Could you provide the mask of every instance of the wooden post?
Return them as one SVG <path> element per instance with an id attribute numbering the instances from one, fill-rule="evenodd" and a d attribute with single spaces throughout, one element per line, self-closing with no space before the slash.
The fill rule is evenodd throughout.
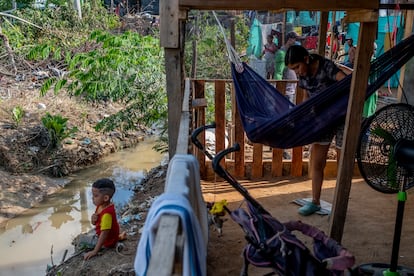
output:
<path id="1" fill-rule="evenodd" d="M 197 51 L 197 42 L 199 38 L 198 19 L 198 14 L 195 18 L 194 29 L 194 35 L 192 43 L 192 57 L 191 72 L 191 76 L 192 78 L 196 78 L 197 72 L 197 56 L 198 58 Z"/>
<path id="2" fill-rule="evenodd" d="M 334 34 L 334 23 L 336 26 L 336 13 L 334 10 L 332 13 L 332 22 L 330 30 L 330 37 L 331 35 L 330 44 L 329 55 L 329 59 L 332 59 L 333 54 L 333 50 Z"/>
<path id="3" fill-rule="evenodd" d="M 234 153 L 234 157 L 236 166 L 235 167 L 235 175 L 241 177 L 245 177 L 245 161 L 244 157 L 245 153 L 245 136 L 244 131 L 240 117 L 239 111 L 236 103 L 234 87 L 232 87 L 232 98 L 233 114 L 232 114 L 234 125 L 234 141 L 240 144 L 240 151 Z M 235 48 L 236 41 L 235 40 L 235 20 L 231 20 L 230 31 L 231 35 L 230 40 L 232 47 Z"/>
<path id="4" fill-rule="evenodd" d="M 166 276 L 171 274 L 172 271 L 175 271 L 174 267 L 178 264 L 178 265 L 182 264 L 181 260 L 176 260 L 170 256 L 184 254 L 176 251 L 182 251 L 183 249 L 176 248 L 177 240 L 181 236 L 179 236 L 181 231 L 180 226 L 180 218 L 176 215 L 165 215 L 160 218 L 158 229 L 159 234 L 155 236 L 154 246 L 152 249 L 152 256 L 154 256 L 149 264 L 148 271 L 148 275 Z"/>
<path id="5" fill-rule="evenodd" d="M 412 32 L 413 31 L 414 11 L 412 10 L 410 10 L 406 12 L 405 21 L 405 27 L 404 34 L 404 38 L 408 37 Z M 403 86 L 404 88 L 404 80 L 405 76 L 406 66 L 404 65 L 400 70 L 400 77 L 399 81 Z M 397 95 L 398 102 L 401 102 L 402 94 L 402 90 L 401 86 L 398 86 L 398 90 Z"/>
<path id="6" fill-rule="evenodd" d="M 240 150 L 234 154 L 235 164 L 236 164 L 234 169 L 235 171 L 235 175 L 239 177 L 244 177 L 245 175 L 245 161 L 244 157 L 245 153 L 245 136 L 243 126 L 240 117 L 239 111 L 236 102 L 235 96 L 234 85 L 233 84 L 232 91 L 232 101 L 233 111 L 232 115 L 234 128 L 234 141 L 240 145 Z"/>
<path id="7" fill-rule="evenodd" d="M 195 108 L 193 104 L 194 111 L 193 116 L 194 129 L 206 124 L 205 119 L 205 110 L 206 106 L 205 101 L 205 80 L 196 80 L 194 83 L 194 88 L 193 95 L 194 101 L 198 101 L 201 103 Z M 200 175 L 202 179 L 206 178 L 207 174 L 206 163 L 206 157 L 204 153 L 203 153 L 197 148 L 195 152 L 195 155 L 198 160 L 200 168 Z M 205 148 L 205 132 L 199 135 L 198 139 Z"/>
<path id="8" fill-rule="evenodd" d="M 326 40 L 327 28 L 329 12 L 321 12 L 320 19 L 319 29 L 318 46 L 318 54 L 322 56 L 325 56 L 325 50 Z"/>
<path id="9" fill-rule="evenodd" d="M 291 162 L 290 175 L 293 176 L 297 177 L 302 176 L 303 172 L 303 148 L 304 147 L 300 146 L 298 147 L 294 147 L 292 150 Z M 296 88 L 296 105 L 300 104 L 301 103 L 305 100 L 305 91 L 297 85 Z"/>
<path id="10" fill-rule="evenodd" d="M 216 125 L 215 134 L 215 147 L 216 153 L 222 151 L 225 147 L 225 139 L 226 135 L 225 130 L 226 123 L 225 96 L 225 89 L 226 83 L 222 80 L 216 80 L 215 83 L 215 121 Z M 222 158 L 221 165 L 225 168 L 225 158 Z"/>
<path id="11" fill-rule="evenodd" d="M 262 144 L 254 143 L 253 146 L 252 169 L 251 167 L 251 177 L 254 178 L 262 177 L 263 175 L 263 146 Z"/>
<path id="12" fill-rule="evenodd" d="M 181 116 L 181 107 L 183 100 L 183 86 L 184 76 L 182 71 L 183 59 L 182 51 L 184 51 L 183 45 L 181 45 L 180 28 L 179 15 L 180 17 L 179 0 L 165 0 L 160 2 L 160 19 L 162 23 L 160 27 L 160 39 L 161 47 L 164 47 L 165 57 L 166 77 L 166 81 L 168 104 L 168 125 L 169 147 L 169 157 L 171 160 L 175 153 L 178 136 L 179 125 Z"/>
<path id="13" fill-rule="evenodd" d="M 337 241 L 341 243 L 346 216 L 349 196 L 350 192 L 354 166 L 355 156 L 360 130 L 360 125 L 363 108 L 368 81 L 373 44 L 375 39 L 377 27 L 377 21 L 373 22 L 361 22 L 358 41 L 358 46 L 356 52 L 356 60 L 351 85 L 350 95 L 347 112 L 343 144 L 340 159 L 332 213 L 332 218 L 330 226 L 330 236 Z"/>

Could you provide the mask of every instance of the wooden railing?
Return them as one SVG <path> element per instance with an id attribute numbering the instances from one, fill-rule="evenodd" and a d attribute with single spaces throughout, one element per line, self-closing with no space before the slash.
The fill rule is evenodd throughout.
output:
<path id="1" fill-rule="evenodd" d="M 185 89 L 181 115 L 179 134 L 175 155 L 169 163 L 165 186 L 164 194 L 168 194 L 179 197 L 183 196 L 189 201 L 191 208 L 190 212 L 195 214 L 197 220 L 193 221 L 200 229 L 202 234 L 203 246 L 207 249 L 208 233 L 207 210 L 201 191 L 200 178 L 198 162 L 193 155 L 189 154 L 189 143 L 190 123 L 191 115 L 189 102 L 190 100 L 190 82 L 187 78 L 185 85 Z M 186 233 L 184 233 L 185 228 L 179 216 L 167 213 L 162 215 L 158 223 L 156 233 L 149 263 L 147 275 L 154 276 L 184 275 L 185 268 L 183 267 L 185 254 L 184 251 Z M 191 264 L 200 266 L 202 264 Z M 144 223 L 151 223 L 149 220 Z"/>
<path id="2" fill-rule="evenodd" d="M 297 147 L 286 151 L 291 155 L 291 159 L 283 159 L 283 149 L 271 148 L 260 144 L 250 143 L 247 139 L 240 121 L 234 94 L 234 88 L 232 80 L 226 79 L 207 80 L 205 79 L 192 79 L 193 101 L 192 100 L 193 115 L 192 128 L 196 128 L 211 123 L 214 121 L 216 125 L 215 132 L 215 141 L 212 148 L 217 152 L 225 148 L 226 140 L 226 136 L 230 145 L 236 142 L 240 145 L 241 150 L 226 159 L 224 164 L 227 169 L 237 177 L 252 178 L 258 178 L 267 175 L 274 177 L 285 175 L 296 176 L 302 176 L 307 174 L 308 170 L 308 162 L 304 162 L 303 153 L 303 147 Z M 194 148 L 193 153 L 198 159 L 200 166 L 200 174 L 202 179 L 209 180 L 214 176 L 211 166 L 211 163 L 199 149 Z M 269 80 L 281 93 L 285 93 L 286 85 L 295 81 L 281 80 L 279 81 Z M 296 91 L 296 105 L 305 100 L 305 91 L 297 86 Z M 200 135 L 199 140 L 206 146 L 206 141 L 205 136 Z M 207 99 L 213 99 L 209 103 Z"/>

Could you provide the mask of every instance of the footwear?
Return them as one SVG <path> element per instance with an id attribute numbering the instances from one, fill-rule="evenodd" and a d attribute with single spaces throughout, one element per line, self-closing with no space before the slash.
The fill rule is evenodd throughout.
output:
<path id="1" fill-rule="evenodd" d="M 298 209 L 299 214 L 303 215 L 304 216 L 308 216 L 320 210 L 322 206 L 318 205 L 315 204 L 311 202 L 306 204 L 305 205 Z"/>

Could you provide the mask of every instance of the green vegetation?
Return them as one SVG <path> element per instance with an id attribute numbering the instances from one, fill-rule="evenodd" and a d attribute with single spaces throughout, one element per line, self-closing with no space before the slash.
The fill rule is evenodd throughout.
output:
<path id="1" fill-rule="evenodd" d="M 194 51 L 192 41 L 197 41 L 197 55 L 196 60 L 197 68 L 195 77 L 202 78 L 218 79 L 227 78 L 231 78 L 230 65 L 227 55 L 227 50 L 223 35 L 216 21 L 211 12 L 206 12 L 194 11 L 188 16 L 192 19 L 188 21 L 188 25 L 186 37 L 187 38 L 185 51 L 186 53 L 186 71 L 191 72 L 191 67 L 193 56 L 190 54 Z M 236 52 L 240 54 L 246 49 L 249 35 L 249 29 L 244 17 L 240 16 L 231 17 L 225 13 L 217 15 L 226 32 L 226 37 L 230 38 L 230 17 L 234 22 Z"/>
<path id="2" fill-rule="evenodd" d="M 14 54 L 21 60 L 27 60 L 32 64 L 51 65 L 65 73 L 45 79 L 40 93 L 44 95 L 52 90 L 56 95 L 64 89 L 74 96 L 78 96 L 87 101 L 100 102 L 118 102 L 126 106 L 121 111 L 100 121 L 96 126 L 96 130 L 108 131 L 116 129 L 123 131 L 156 125 L 163 127 L 157 149 L 165 151 L 167 143 L 166 133 L 167 119 L 167 98 L 165 88 L 164 58 L 162 50 L 159 46 L 158 32 L 154 31 L 152 36 L 144 36 L 134 32 L 118 33 L 117 29 L 120 25 L 119 18 L 107 12 L 103 7 L 93 7 L 89 1 L 82 5 L 83 20 L 79 19 L 73 7 L 63 0 L 47 1 L 56 4 L 55 8 L 42 10 L 30 8 L 18 9 L 12 14 L 23 20 L 16 20 L 4 16 L 0 22 L 0 30 L 8 39 Z M 189 17 L 195 19 L 188 22 L 185 69 L 189 71 L 192 63 L 191 49 L 192 41 L 197 40 L 197 77 L 208 78 L 230 78 L 230 67 L 227 61 L 224 39 L 212 14 L 204 12 L 196 12 Z M 245 48 L 248 29 L 242 17 L 235 17 L 235 23 L 237 52 Z M 212 90 L 207 92 L 207 100 L 212 103 Z M 213 114 L 214 105 L 210 103 L 208 113 Z M 229 16 L 223 14 L 222 18 L 228 21 Z M 61 135 L 57 140 L 65 136 Z"/>
<path id="3" fill-rule="evenodd" d="M 21 106 L 17 106 L 13 108 L 12 113 L 12 117 L 16 127 L 18 127 L 20 124 L 25 114 L 25 113 L 22 107 Z"/>
<path id="4" fill-rule="evenodd" d="M 231 79 L 230 63 L 227 54 L 226 46 L 223 35 L 214 17 L 211 12 L 207 12 L 193 11 L 189 17 L 191 19 L 188 24 L 187 41 L 185 50 L 186 52 L 186 71 L 191 73 L 191 67 L 194 56 L 190 54 L 196 52 L 196 59 L 195 63 L 197 66 L 194 77 L 208 79 Z M 231 21 L 234 20 L 235 40 L 235 46 L 236 52 L 240 54 L 244 52 L 247 47 L 249 32 L 249 28 L 245 17 L 241 16 L 230 16 L 226 13 L 218 13 L 218 17 L 226 33 L 226 37 L 231 37 L 230 30 Z M 207 101 L 206 122 L 214 122 L 214 85 L 206 84 L 205 96 Z M 231 105 L 230 100 L 230 87 L 226 86 L 226 109 L 229 110 Z M 197 47 L 195 52 L 193 48 L 194 46 L 193 41 L 196 41 Z M 231 112 L 226 112 L 230 116 Z"/>
<path id="5" fill-rule="evenodd" d="M 89 101 L 113 101 L 122 103 L 127 107 L 117 114 L 106 118 L 97 125 L 95 129 L 108 131 L 116 128 L 123 131 L 137 128 L 141 125 L 148 127 L 166 117 L 167 103 L 164 88 L 163 58 L 158 39 L 148 36 L 142 36 L 136 33 L 126 32 L 120 35 L 115 35 L 101 31 L 93 31 L 90 37 L 90 43 L 96 45 L 95 49 L 88 52 L 78 53 L 71 57 L 67 57 L 69 74 L 62 78 L 51 78 L 45 81 L 40 93 L 45 94 L 53 84 L 55 93 L 59 92 L 62 88 L 66 88 L 72 95 L 80 96 Z"/>
<path id="6" fill-rule="evenodd" d="M 79 130 L 75 127 L 71 128 L 68 128 L 67 123 L 68 119 L 64 118 L 59 115 L 52 115 L 48 113 L 46 113 L 46 115 L 41 118 L 41 120 L 44 126 L 48 131 L 51 139 L 52 144 L 52 148 L 58 147 L 60 146 L 62 141 L 78 131 Z"/>

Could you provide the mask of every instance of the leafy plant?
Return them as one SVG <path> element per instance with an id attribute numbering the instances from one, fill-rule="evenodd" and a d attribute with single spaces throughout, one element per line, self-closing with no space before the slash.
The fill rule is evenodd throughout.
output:
<path id="1" fill-rule="evenodd" d="M 78 131 L 79 130 L 75 127 L 71 128 L 68 128 L 67 123 L 68 119 L 63 117 L 59 115 L 52 115 L 48 113 L 46 113 L 46 115 L 41 118 L 43 125 L 45 126 L 49 133 L 52 143 L 52 147 L 55 147 L 60 146 L 62 141 Z"/>
<path id="2" fill-rule="evenodd" d="M 17 106 L 12 109 L 12 117 L 15 124 L 17 128 L 20 124 L 25 114 L 25 113 L 22 107 L 21 106 Z"/>
<path id="3" fill-rule="evenodd" d="M 10 44 L 16 54 L 35 61 L 50 58 L 60 62 L 63 56 L 83 46 L 89 35 L 93 30 L 100 29 L 107 30 L 120 26 L 120 20 L 113 14 L 108 14 L 106 10 L 102 5 L 98 7 L 92 7 L 89 2 L 83 4 L 82 9 L 83 19 L 80 20 L 70 1 L 62 0 L 49 0 L 47 4 L 55 4 L 56 8 L 46 8 L 42 10 L 32 8 L 31 5 L 17 5 L 18 9 L 12 12 L 12 15 L 23 20 L 11 20 L 7 17 L 3 17 L 0 21 L 0 27 L 6 37 L 8 37 Z M 26 21 L 41 27 L 41 29 L 34 27 Z M 32 4 L 33 0 L 25 2 Z M 24 3 L 19 1 L 20 4 Z"/>
<path id="4" fill-rule="evenodd" d="M 185 66 L 189 73 L 194 58 L 196 60 L 196 74 L 195 78 L 216 79 L 227 79 L 231 78 L 230 65 L 227 55 L 227 50 L 223 35 L 215 19 L 210 12 L 193 11 L 189 17 L 190 18 L 186 35 L 187 42 L 185 52 L 190 53 L 197 52 L 196 56 L 186 55 Z M 243 16 L 233 16 L 235 27 L 235 47 L 237 53 L 242 53 L 247 46 L 247 40 L 249 32 L 249 28 Z M 214 87 L 206 83 L 205 90 L 205 97 L 207 101 L 206 116 L 206 122 L 214 122 Z M 229 18 L 227 13 L 223 15 L 218 14 L 219 19 L 224 28 L 226 37 L 230 37 Z M 226 110 L 230 112 L 231 104 L 231 94 L 230 87 L 226 86 Z M 196 51 L 194 51 L 192 41 L 196 40 Z M 228 119 L 232 113 L 226 112 Z"/>
<path id="5" fill-rule="evenodd" d="M 163 58 L 158 39 L 150 36 L 142 36 L 136 33 L 126 32 L 120 35 L 115 35 L 101 31 L 95 31 L 90 36 L 91 42 L 100 46 L 88 52 L 76 54 L 72 57 L 67 57 L 69 74 L 61 79 L 55 78 L 48 79 L 41 88 L 41 94 L 45 95 L 49 89 L 53 88 L 56 94 L 65 87 L 71 95 L 80 96 L 89 101 L 111 101 L 123 103 L 126 107 L 116 114 L 104 119 L 96 126 L 97 130 L 109 131 L 116 128 L 124 131 L 138 128 L 142 126 L 149 127 L 153 124 L 167 119 L 167 100 L 164 88 Z"/>
<path id="6" fill-rule="evenodd" d="M 223 35 L 215 19 L 210 12 L 193 11 L 190 16 L 191 20 L 189 20 L 188 25 L 189 27 L 186 34 L 186 53 L 192 53 L 193 51 L 191 41 L 197 40 L 197 56 L 186 55 L 186 69 L 189 73 L 192 62 L 192 58 L 196 58 L 197 70 L 197 78 L 204 78 L 218 79 L 223 78 L 230 78 L 230 64 L 227 57 L 227 50 Z M 238 17 L 234 17 L 235 23 L 235 40 L 236 52 L 241 53 L 243 52 L 247 45 L 247 38 L 249 33 L 249 29 L 245 21 L 244 17 Z M 230 37 L 230 29 L 228 28 L 228 14 L 224 16 L 218 15 L 219 19 L 225 30 L 226 37 Z"/>

